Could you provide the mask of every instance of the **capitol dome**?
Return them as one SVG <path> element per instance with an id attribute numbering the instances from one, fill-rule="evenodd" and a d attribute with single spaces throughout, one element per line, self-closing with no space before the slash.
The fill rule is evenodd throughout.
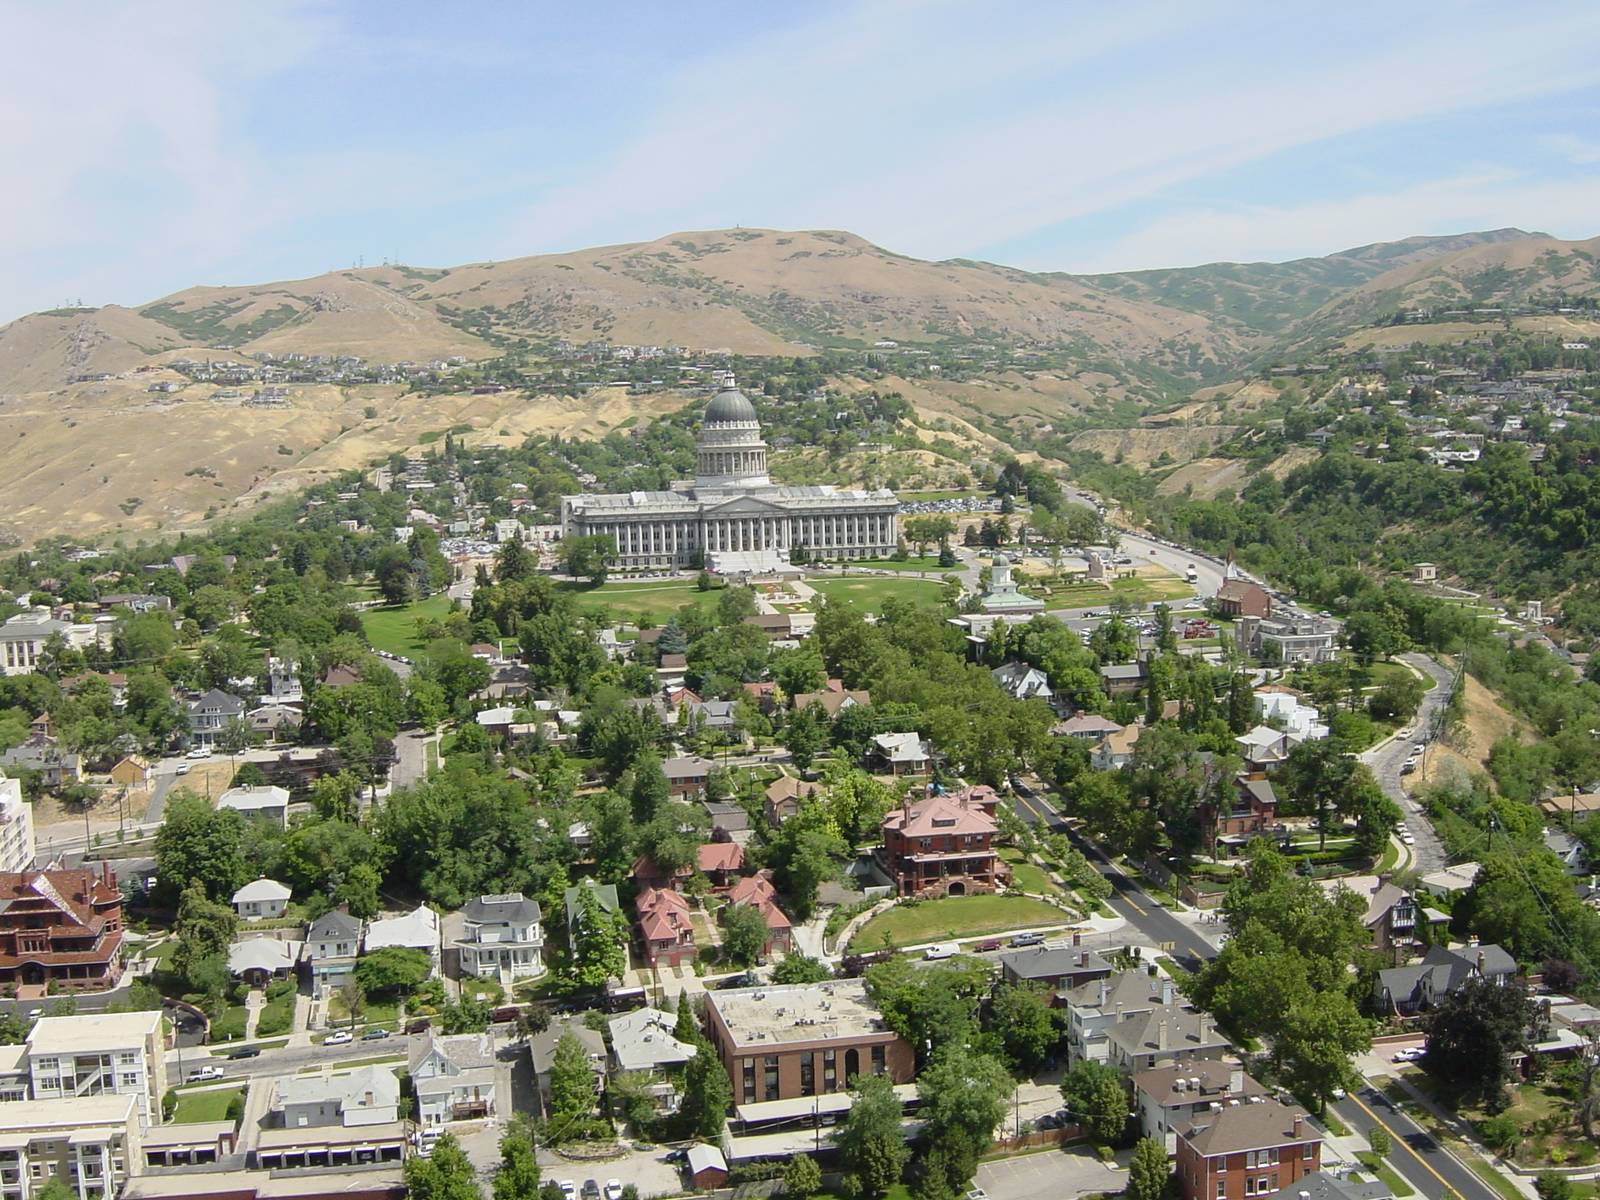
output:
<path id="1" fill-rule="evenodd" d="M 754 423 L 758 421 L 756 410 L 750 400 L 734 387 L 730 386 L 714 397 L 705 411 L 704 422 L 710 424 Z"/>

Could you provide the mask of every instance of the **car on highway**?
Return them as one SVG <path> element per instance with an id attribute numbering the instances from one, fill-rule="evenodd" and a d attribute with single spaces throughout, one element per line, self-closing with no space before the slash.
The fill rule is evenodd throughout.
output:
<path id="1" fill-rule="evenodd" d="M 221 1066 L 213 1065 L 194 1067 L 188 1072 L 187 1080 L 191 1082 L 204 1081 L 223 1078 L 225 1073 Z"/>
<path id="2" fill-rule="evenodd" d="M 323 1045 L 327 1046 L 347 1044 L 353 1042 L 353 1035 L 347 1030 L 340 1030 L 329 1034 L 325 1037 Z"/>
<path id="3" fill-rule="evenodd" d="M 1402 1048 L 1392 1056 L 1392 1061 L 1396 1063 L 1407 1063 L 1421 1060 L 1425 1055 L 1425 1049 L 1419 1046 Z"/>
<path id="4" fill-rule="evenodd" d="M 192 763 L 184 762 L 177 765 L 175 771 L 175 775 L 180 776 L 187 775 L 192 769 Z"/>
<path id="5" fill-rule="evenodd" d="M 937 944 L 925 948 L 923 956 L 925 960 L 942 960 L 954 957 L 958 951 L 958 947 L 951 944 Z"/>

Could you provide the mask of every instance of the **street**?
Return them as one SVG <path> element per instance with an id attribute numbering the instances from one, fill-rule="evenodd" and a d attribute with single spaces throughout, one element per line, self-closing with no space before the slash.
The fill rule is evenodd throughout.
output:
<path id="1" fill-rule="evenodd" d="M 1421 807 L 1408 795 L 1402 785 L 1402 767 L 1414 744 L 1431 741 L 1451 693 L 1454 678 L 1452 673 L 1427 656 L 1417 653 L 1398 655 L 1399 660 L 1425 673 L 1435 684 L 1425 695 L 1412 725 L 1414 735 L 1407 737 L 1397 737 L 1363 753 L 1360 758 L 1372 771 L 1386 795 L 1399 806 L 1415 840 L 1412 848 L 1415 871 L 1424 874 L 1439 870 L 1447 864 L 1448 856 Z"/>
<path id="2" fill-rule="evenodd" d="M 1198 965 L 1216 956 L 1216 950 L 1146 892 L 1138 883 L 1110 862 L 1102 852 L 1072 829 L 1043 793 L 1018 780 L 1009 799 L 1020 818 L 1030 826 L 1043 825 L 1052 831 L 1064 833 L 1078 850 L 1085 854 L 1112 886 L 1113 893 L 1107 904 L 1113 913 L 1124 920 L 1151 944 L 1169 949 L 1175 957 Z"/>
<path id="3" fill-rule="evenodd" d="M 1350 1129 L 1366 1137 L 1374 1126 L 1381 1126 L 1389 1132 L 1393 1147 L 1389 1157 L 1391 1164 L 1429 1200 L 1500 1200 L 1499 1194 L 1412 1120 L 1394 1108 L 1385 1096 L 1373 1088 L 1367 1087 L 1329 1106 Z"/>

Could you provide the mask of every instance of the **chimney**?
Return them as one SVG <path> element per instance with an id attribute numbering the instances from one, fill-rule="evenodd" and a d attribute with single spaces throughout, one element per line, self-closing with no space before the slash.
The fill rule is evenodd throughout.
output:
<path id="1" fill-rule="evenodd" d="M 1236 1094 L 1242 1092 L 1244 1088 L 1244 1073 L 1241 1065 L 1235 1065 L 1230 1070 L 1228 1086 L 1231 1094 Z"/>
<path id="2" fill-rule="evenodd" d="M 1108 979 L 1103 977 L 1099 982 L 1099 1001 L 1097 1007 L 1103 1009 L 1108 1001 L 1109 995 Z"/>
<path id="3" fill-rule="evenodd" d="M 1157 1044 L 1157 1048 L 1163 1050 L 1167 1049 L 1168 1039 L 1168 1021 L 1164 1018 L 1158 1022 Z"/>
<path id="4" fill-rule="evenodd" d="M 1293 1126 L 1292 1133 L 1295 1138 L 1300 1138 L 1303 1133 L 1303 1113 L 1296 1111 L 1293 1117 Z"/>
<path id="5" fill-rule="evenodd" d="M 1079 967 L 1087 967 L 1088 959 L 1088 951 L 1081 951 L 1079 957 Z"/>
<path id="6" fill-rule="evenodd" d="M 1114 1019 L 1116 1023 L 1120 1023 L 1123 1018 L 1123 1005 L 1119 1003 L 1115 1006 Z"/>
<path id="7" fill-rule="evenodd" d="M 1072 936 L 1072 943 L 1074 947 L 1081 945 L 1082 933 L 1081 929 L 1074 929 Z"/>
<path id="8" fill-rule="evenodd" d="M 1209 1034 L 1209 1020 L 1207 1014 L 1200 1014 L 1198 1021 L 1198 1031 L 1197 1044 L 1204 1045 Z"/>
<path id="9" fill-rule="evenodd" d="M 1484 952 L 1480 949 L 1477 954 L 1476 961 L 1477 970 L 1480 976 L 1484 974 L 1485 956 Z"/>
<path id="10" fill-rule="evenodd" d="M 1173 996 L 1173 984 L 1170 977 L 1163 977 L 1161 984 L 1161 1004 L 1168 1005 L 1172 1002 Z"/>

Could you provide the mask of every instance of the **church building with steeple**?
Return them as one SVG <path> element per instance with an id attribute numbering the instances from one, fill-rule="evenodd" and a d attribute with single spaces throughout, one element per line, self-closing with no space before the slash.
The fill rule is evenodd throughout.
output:
<path id="1" fill-rule="evenodd" d="M 706 568 L 726 575 L 777 570 L 790 562 L 794 547 L 803 546 L 810 558 L 828 560 L 886 557 L 896 549 L 898 500 L 888 488 L 868 491 L 821 486 L 775 486 L 768 476 L 767 451 L 754 405 L 730 383 L 708 403 L 697 439 L 696 477 L 665 490 L 563 497 L 562 507 L 563 536 L 607 535 L 615 542 L 618 567 L 637 570 L 687 568 L 701 552 Z"/>

